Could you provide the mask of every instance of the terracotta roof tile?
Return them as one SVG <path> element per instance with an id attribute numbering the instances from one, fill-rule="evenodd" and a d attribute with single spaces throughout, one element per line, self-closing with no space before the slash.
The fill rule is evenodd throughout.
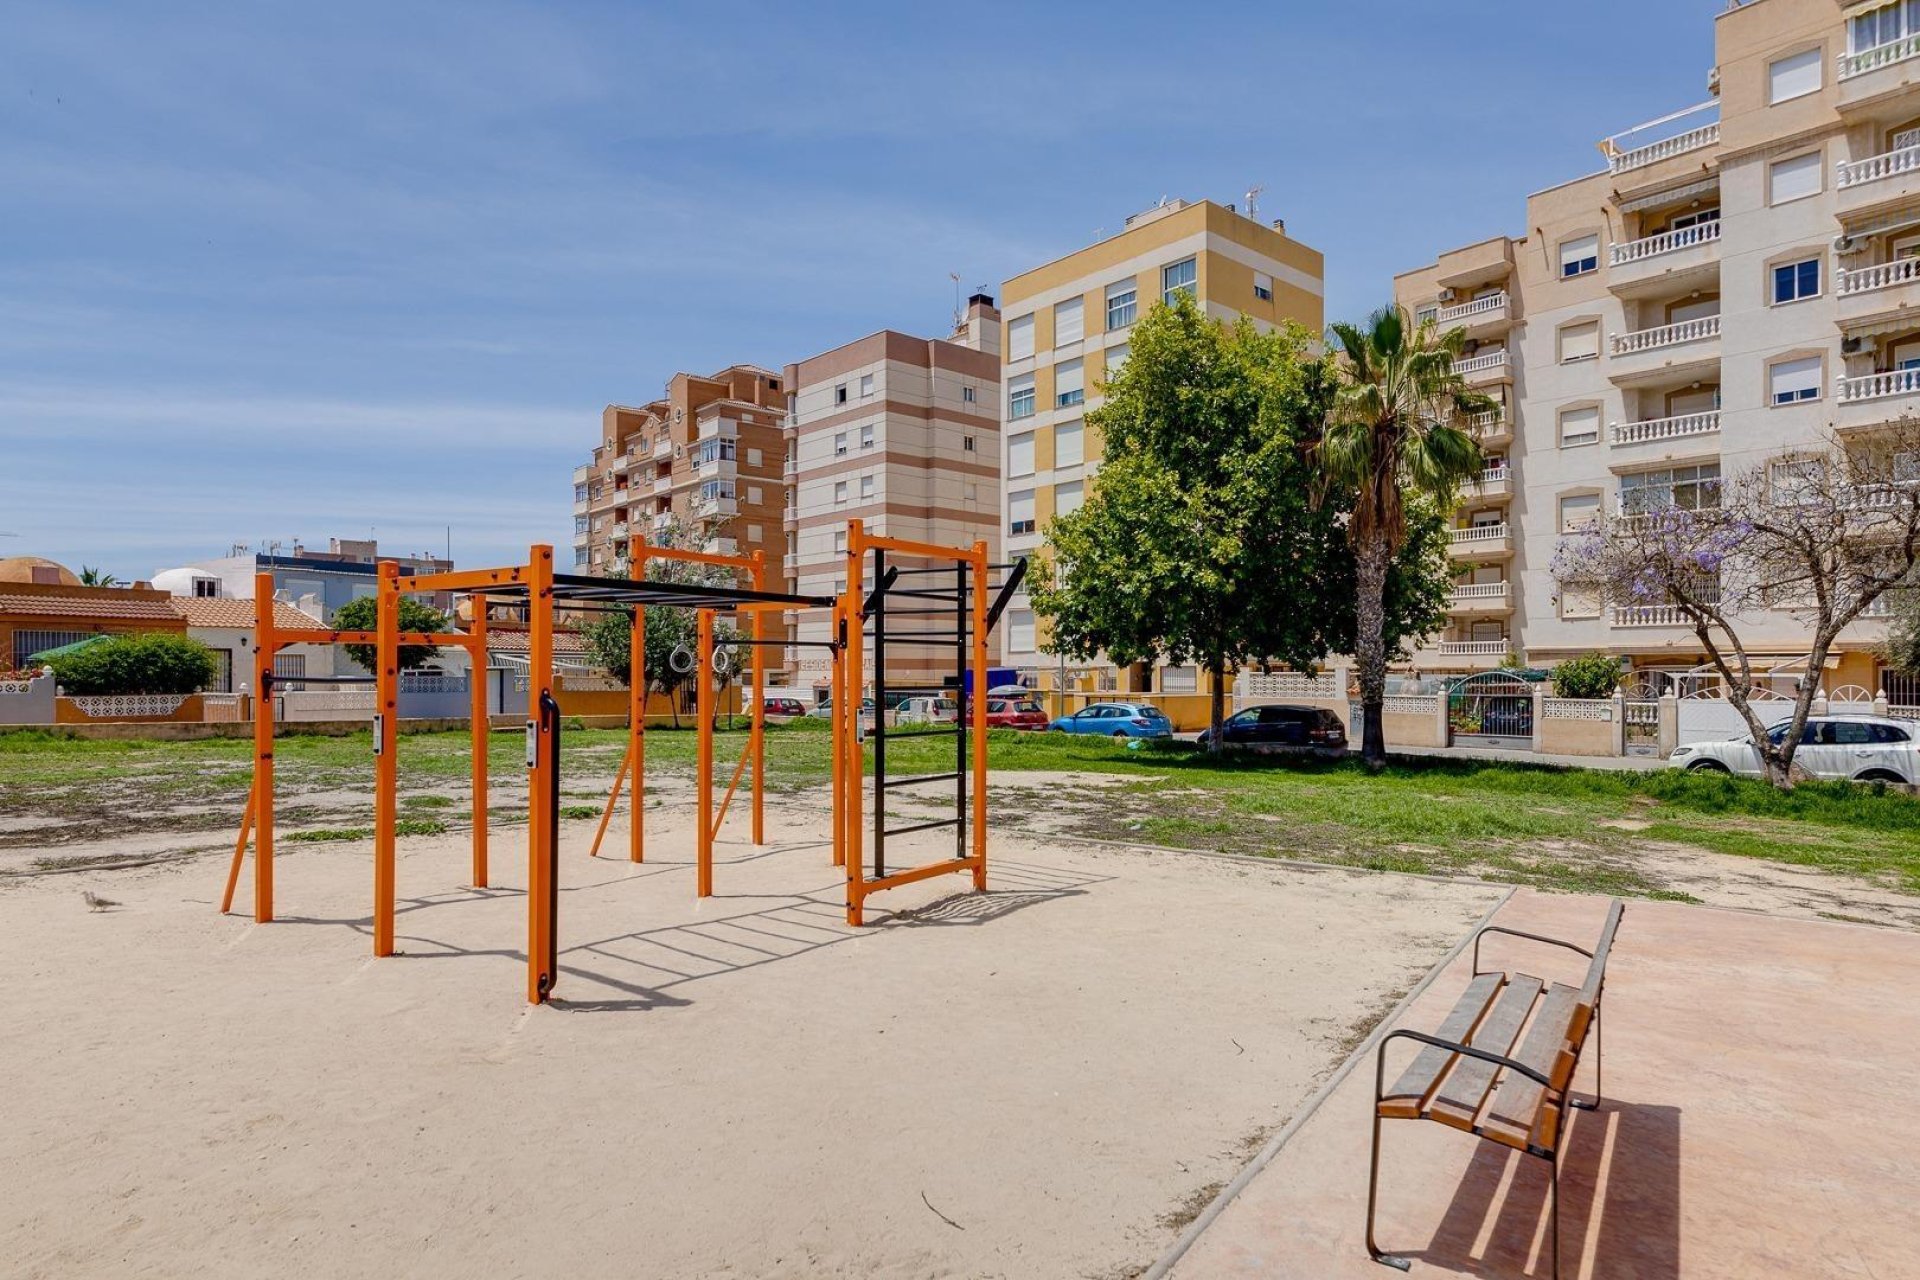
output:
<path id="1" fill-rule="evenodd" d="M 255 601 L 246 599 L 175 596 L 170 602 L 173 610 L 193 627 L 240 629 L 251 629 L 255 624 Z M 274 601 L 274 620 L 276 627 L 282 630 L 324 630 L 324 624 L 284 602 Z"/>
<path id="2" fill-rule="evenodd" d="M 523 631 L 503 631 L 489 628 L 487 637 L 489 651 L 525 653 L 529 650 L 528 634 Z M 579 633 L 565 630 L 557 630 L 554 634 L 554 647 L 556 652 L 573 653 L 583 653 L 587 650 Z"/>
<path id="3" fill-rule="evenodd" d="M 101 619 L 126 621 L 175 622 L 179 618 L 168 601 L 103 598 L 93 596 L 23 595 L 0 594 L 0 613 Z"/>

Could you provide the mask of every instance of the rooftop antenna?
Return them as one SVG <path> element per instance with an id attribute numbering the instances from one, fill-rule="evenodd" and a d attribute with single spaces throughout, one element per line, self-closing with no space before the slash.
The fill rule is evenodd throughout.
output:
<path id="1" fill-rule="evenodd" d="M 1245 192 L 1246 217 L 1256 220 L 1258 216 L 1257 205 L 1258 198 L 1266 188 L 1264 184 L 1256 184 Z"/>
<path id="2" fill-rule="evenodd" d="M 954 286 L 953 328 L 957 331 L 963 324 L 963 315 L 961 305 L 961 278 L 957 272 L 950 271 L 949 276 Z"/>

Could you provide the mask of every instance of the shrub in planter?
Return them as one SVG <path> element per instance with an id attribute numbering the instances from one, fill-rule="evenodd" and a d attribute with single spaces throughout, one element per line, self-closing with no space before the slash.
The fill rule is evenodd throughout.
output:
<path id="1" fill-rule="evenodd" d="M 1602 653 L 1592 653 L 1562 662 L 1550 672 L 1556 696 L 1571 699 L 1601 699 L 1611 697 L 1620 682 L 1621 671 L 1619 659 Z"/>
<path id="2" fill-rule="evenodd" d="M 61 687 L 68 695 L 189 694 L 200 690 L 213 681 L 218 667 L 212 651 L 202 643 L 183 636 L 161 633 L 121 636 L 48 661 Z"/>

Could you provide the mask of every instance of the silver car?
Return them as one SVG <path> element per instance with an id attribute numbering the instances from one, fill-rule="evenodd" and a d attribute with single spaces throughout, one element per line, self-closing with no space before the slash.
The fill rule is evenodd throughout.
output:
<path id="1" fill-rule="evenodd" d="M 1870 716 L 1809 717 L 1793 757 L 1794 763 L 1816 777 L 1860 781 L 1920 784 L 1920 745 L 1914 738 L 1920 724 Z M 1669 767 L 1696 772 L 1716 772 L 1758 777 L 1765 773 L 1751 734 L 1725 740 L 1678 746 L 1669 757 Z M 1782 742 L 1790 726 L 1784 723 L 1769 731 L 1774 744 Z"/>

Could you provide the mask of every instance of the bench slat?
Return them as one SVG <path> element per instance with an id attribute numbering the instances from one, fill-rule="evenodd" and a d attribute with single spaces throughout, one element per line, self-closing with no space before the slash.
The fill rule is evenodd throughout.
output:
<path id="1" fill-rule="evenodd" d="M 1521 1150 L 1532 1144 L 1550 1150 L 1557 1121 L 1557 1107 L 1548 1104 L 1547 1090 L 1536 1082 L 1511 1070 L 1501 1074 L 1487 1108 L 1481 1131 L 1488 1137 Z M 1548 991 L 1514 1059 L 1553 1080 L 1556 1094 L 1568 1085 L 1575 1059 L 1568 1038 L 1580 1011 L 1581 990 L 1562 984 L 1554 984 Z M 1542 1116 L 1543 1105 L 1554 1116 Z"/>
<path id="2" fill-rule="evenodd" d="M 1447 1067 L 1458 1055 L 1440 1047 L 1428 1045 L 1423 1047 L 1407 1068 L 1381 1099 L 1378 1112 L 1384 1117 L 1413 1118 L 1420 1116 Z M 1502 986 L 1503 974 L 1489 973 L 1474 978 L 1435 1033 L 1437 1037 L 1459 1043 L 1468 1043 Z"/>
<path id="3" fill-rule="evenodd" d="M 1432 1118 L 1465 1130 L 1473 1129 L 1474 1119 L 1493 1084 L 1497 1065 L 1462 1055 L 1428 1110 Z M 1540 979 L 1516 973 L 1510 977 L 1498 1001 L 1467 1043 L 1477 1048 L 1504 1055 L 1510 1051 L 1543 985 Z"/>
<path id="4" fill-rule="evenodd" d="M 1623 915 L 1624 903 L 1617 899 L 1612 901 L 1597 943 L 1593 949 L 1593 955 L 1585 982 L 1581 990 L 1581 1004 L 1590 1011 L 1597 1002 L 1608 961 L 1610 951 Z"/>

